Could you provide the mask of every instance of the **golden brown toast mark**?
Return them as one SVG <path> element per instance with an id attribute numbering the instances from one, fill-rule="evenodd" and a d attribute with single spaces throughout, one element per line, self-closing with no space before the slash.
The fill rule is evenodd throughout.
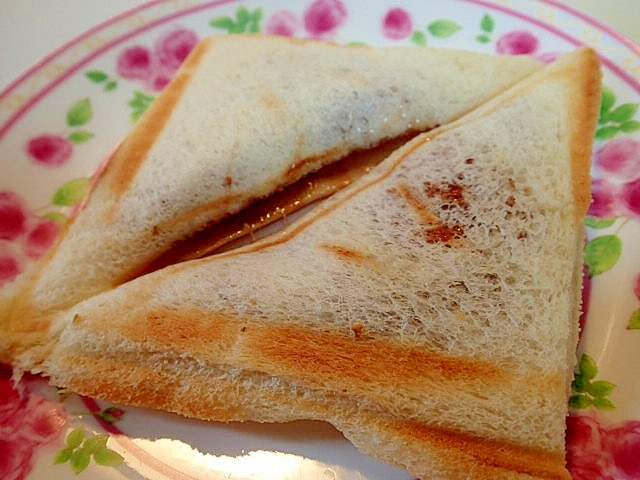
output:
<path id="1" fill-rule="evenodd" d="M 563 452 L 555 453 L 505 442 L 480 438 L 457 431 L 435 427 L 422 423 L 403 420 L 388 423 L 388 427 L 404 437 L 422 443 L 431 445 L 437 449 L 446 452 L 448 456 L 453 452 L 458 452 L 456 468 L 460 470 L 468 470 L 486 467 L 487 475 L 491 475 L 491 471 L 496 468 L 551 480 L 571 480 L 565 467 L 565 460 Z"/>
<path id="2" fill-rule="evenodd" d="M 156 98 L 147 111 L 139 120 L 135 128 L 120 144 L 105 168 L 103 175 L 109 186 L 117 196 L 126 191 L 150 148 L 162 131 L 173 110 L 182 97 L 185 90 L 204 55 L 209 50 L 213 39 L 209 37 L 198 44 L 186 59 L 178 73 L 165 88 L 162 94 Z"/>

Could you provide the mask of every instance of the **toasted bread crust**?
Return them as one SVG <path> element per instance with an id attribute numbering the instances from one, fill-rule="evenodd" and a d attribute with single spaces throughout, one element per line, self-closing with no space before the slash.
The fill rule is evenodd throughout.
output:
<path id="1" fill-rule="evenodd" d="M 300 419 L 314 419 L 332 423 L 365 452 L 423 478 L 442 479 L 503 479 L 536 478 L 554 480 L 570 480 L 564 465 L 564 455 L 503 442 L 478 438 L 463 432 L 437 427 L 391 415 L 382 407 L 369 403 L 366 399 L 309 388 L 305 385 L 278 380 L 279 388 L 264 388 L 264 384 L 273 385 L 273 380 L 258 372 L 246 371 L 240 379 L 226 372 L 209 371 L 197 362 L 181 359 L 164 362 L 165 367 L 151 366 L 126 357 L 114 358 L 95 356 L 85 362 L 70 357 L 66 370 L 58 380 L 68 385 L 74 391 L 90 396 L 106 396 L 114 401 L 136 406 L 151 407 L 192 417 L 215 421 L 290 421 Z M 394 456 L 393 449 L 420 450 L 413 464 L 406 461 L 407 454 Z M 430 458 L 430 470 L 424 471 L 424 457 Z M 129 388 L 123 390 L 122 382 L 133 381 Z M 175 371 L 180 371 L 183 377 L 177 382 Z M 96 371 L 105 372 L 95 376 Z"/>
<path id="2" fill-rule="evenodd" d="M 575 220 L 578 225 L 582 223 L 592 200 L 591 195 L 591 181 L 590 172 L 593 142 L 584 141 L 594 137 L 599 111 L 601 95 L 601 73 L 597 53 L 591 49 L 585 49 L 585 53 L 581 57 L 581 64 L 572 66 L 579 73 L 572 77 L 579 82 L 570 92 L 572 96 L 570 114 L 572 118 L 570 147 L 571 151 L 573 191 L 575 202 Z"/>

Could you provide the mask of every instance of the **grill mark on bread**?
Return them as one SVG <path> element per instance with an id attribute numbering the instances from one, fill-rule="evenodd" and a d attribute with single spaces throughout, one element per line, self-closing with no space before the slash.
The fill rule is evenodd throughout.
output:
<path id="1" fill-rule="evenodd" d="M 322 248 L 329 251 L 333 253 L 337 256 L 343 259 L 350 261 L 362 262 L 366 260 L 369 256 L 362 252 L 346 247 L 338 245 L 323 244 L 321 247 Z"/>
<path id="2" fill-rule="evenodd" d="M 252 369 L 319 382 L 334 376 L 336 372 L 362 387 L 371 382 L 393 385 L 401 384 L 422 390 L 425 382 L 479 382 L 484 385 L 509 381 L 508 374 L 495 365 L 476 358 L 458 358 L 423 348 L 380 339 L 368 339 L 354 342 L 353 333 L 320 332 L 293 326 L 261 324 L 229 316 L 204 312 L 196 309 L 186 310 L 155 309 L 140 313 L 134 307 L 126 323 L 112 324 L 112 332 L 120 331 L 131 341 L 144 343 L 146 347 L 161 352 L 167 349 L 183 351 L 212 362 L 233 363 Z M 86 326 L 92 330 L 98 329 L 100 323 L 94 319 Z"/>
<path id="3" fill-rule="evenodd" d="M 403 183 L 398 183 L 395 187 L 391 189 L 391 192 L 399 194 L 412 208 L 425 225 L 430 225 L 440 223 L 440 218 L 436 215 L 432 213 L 422 200 L 413 190 Z"/>
<path id="4" fill-rule="evenodd" d="M 149 108 L 150 112 L 140 118 L 136 127 L 137 134 L 128 136 L 119 146 L 105 168 L 104 175 L 106 182 L 114 193 L 116 198 L 127 190 L 150 148 L 162 131 L 164 126 L 171 116 L 171 113 L 181 98 L 202 58 L 210 48 L 210 44 L 213 40 L 209 37 L 198 44 L 184 62 L 181 69 Z M 155 114 L 151 112 L 163 112 L 162 114 Z"/>
<path id="5" fill-rule="evenodd" d="M 521 446 L 512 443 L 480 438 L 453 430 L 435 427 L 422 423 L 409 420 L 390 422 L 389 427 L 404 437 L 436 447 L 438 451 L 459 452 L 458 468 L 472 470 L 485 467 L 487 474 L 487 478 L 492 478 L 492 469 L 497 469 L 531 475 L 537 478 L 542 478 L 552 480 L 570 480 L 565 468 L 565 461 L 563 452 L 555 453 L 533 448 Z"/>

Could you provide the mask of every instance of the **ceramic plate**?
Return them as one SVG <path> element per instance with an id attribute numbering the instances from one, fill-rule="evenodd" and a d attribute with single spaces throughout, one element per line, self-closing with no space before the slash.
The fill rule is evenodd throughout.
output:
<path id="1" fill-rule="evenodd" d="M 640 163 L 640 47 L 605 26 L 552 0 L 430 0 L 357 1 L 347 0 L 275 1 L 159 1 L 130 11 L 90 31 L 50 55 L 8 87 L 0 96 L 0 281 L 5 287 L 41 255 L 87 189 L 87 177 L 155 98 L 197 40 L 208 35 L 253 31 L 376 45 L 425 45 L 461 48 L 497 54 L 528 54 L 546 61 L 585 43 L 599 51 L 604 69 L 602 108 L 594 145 L 594 201 L 587 219 L 589 237 L 585 248 L 588 309 L 568 422 L 568 459 L 574 478 L 640 478 L 640 377 L 636 372 L 640 361 Z M 360 454 L 329 425 L 316 422 L 295 422 L 283 425 L 221 424 L 187 420 L 177 416 L 60 394 L 36 377 L 23 380 L 26 395 L 20 398 L 11 388 L 9 370 L 0 370 L 0 442 L 5 459 L 0 462 L 0 478 L 58 479 L 75 478 L 112 479 L 218 479 L 409 479 L 408 475 Z"/>

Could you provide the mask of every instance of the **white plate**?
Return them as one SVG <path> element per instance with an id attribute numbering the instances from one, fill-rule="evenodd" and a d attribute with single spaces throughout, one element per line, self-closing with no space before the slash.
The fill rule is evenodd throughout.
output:
<path id="1" fill-rule="evenodd" d="M 594 176 L 599 194 L 590 224 L 587 256 L 591 271 L 589 310 L 581 346 L 581 372 L 574 386 L 574 410 L 569 422 L 569 461 L 575 478 L 640 478 L 640 377 L 637 371 L 640 361 L 640 116 L 636 112 L 640 99 L 640 47 L 607 27 L 551 0 L 429 0 L 368 1 L 342 0 L 307 0 L 292 6 L 286 1 L 178 1 L 157 0 L 91 30 L 49 56 L 10 85 L 0 96 L 0 276 L 5 281 L 14 272 L 28 268 L 46 247 L 58 227 L 52 222 L 70 214 L 84 189 L 86 178 L 132 125 L 132 121 L 175 69 L 175 64 L 197 38 L 235 28 L 275 32 L 376 45 L 422 43 L 496 53 L 528 53 L 547 60 L 584 43 L 595 47 L 602 56 L 607 103 L 595 144 Z M 316 422 L 297 422 L 282 425 L 218 424 L 187 420 L 173 415 L 103 403 L 74 396 L 62 397 L 38 378 L 22 382 L 28 394 L 21 399 L 9 390 L 8 372 L 0 376 L 0 443 L 7 462 L 0 461 L 0 478 L 70 479 L 74 466 L 83 478 L 106 479 L 130 478 L 177 479 L 209 478 L 296 479 L 408 479 L 409 475 L 361 455 L 330 426 Z M 146 68 L 135 64 L 135 52 L 150 60 Z"/>

